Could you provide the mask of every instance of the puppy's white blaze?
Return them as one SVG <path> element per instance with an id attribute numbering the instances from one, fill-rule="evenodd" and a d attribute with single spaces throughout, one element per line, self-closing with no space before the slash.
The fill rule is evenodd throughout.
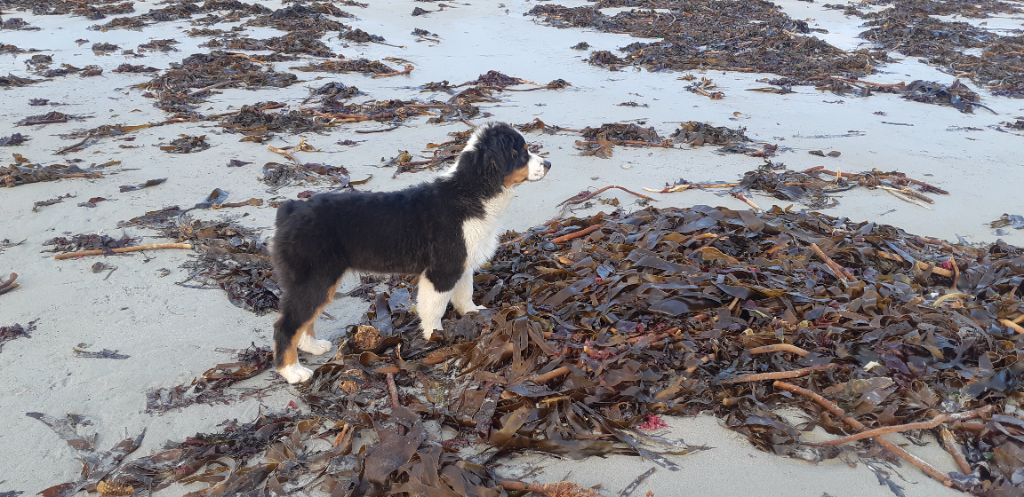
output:
<path id="1" fill-rule="evenodd" d="M 547 172 L 543 164 L 544 160 L 541 156 L 531 153 L 529 162 L 527 163 L 528 171 L 527 181 L 537 181 L 543 178 Z"/>
<path id="2" fill-rule="evenodd" d="M 297 345 L 298 349 L 313 355 L 321 355 L 329 351 L 332 346 L 330 341 L 317 339 L 312 337 L 307 333 L 303 332 L 300 329 L 301 336 Z"/>
<path id="3" fill-rule="evenodd" d="M 301 383 L 310 379 L 313 373 L 313 371 L 301 365 L 301 364 L 297 362 L 293 364 L 277 370 L 279 373 L 289 384 Z"/>
<path id="4" fill-rule="evenodd" d="M 476 269 L 489 260 L 496 250 L 498 245 L 497 229 L 499 216 L 512 199 L 514 193 L 510 188 L 506 188 L 497 196 L 484 202 L 484 217 L 471 218 L 464 221 L 462 227 L 463 235 L 466 245 L 467 256 L 465 269 L 471 271 Z"/>
<path id="5" fill-rule="evenodd" d="M 430 339 L 434 331 L 443 329 L 442 324 L 442 318 L 451 297 L 451 291 L 445 292 L 439 292 L 428 278 L 425 272 L 420 275 L 417 292 L 416 304 L 416 308 L 421 320 L 424 338 Z"/>

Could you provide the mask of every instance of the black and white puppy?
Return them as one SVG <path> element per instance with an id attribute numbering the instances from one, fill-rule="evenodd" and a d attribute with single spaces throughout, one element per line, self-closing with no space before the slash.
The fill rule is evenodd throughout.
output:
<path id="1" fill-rule="evenodd" d="M 341 278 L 347 271 L 419 275 L 416 305 L 425 339 L 442 328 L 441 319 L 450 301 L 460 315 L 482 309 L 473 303 L 472 273 L 492 256 L 497 247 L 497 218 L 510 202 L 516 184 L 543 179 L 552 164 L 529 151 L 522 135 L 508 124 L 488 124 L 475 130 L 454 166 L 433 181 L 395 192 L 353 192 L 316 195 L 308 201 L 288 201 L 277 210 L 276 229 L 271 248 L 276 278 L 283 292 L 280 317 L 274 326 L 274 367 L 290 384 L 309 380 L 313 372 L 298 362 L 297 349 L 319 356 L 332 348 L 329 341 L 315 339 L 313 324 L 322 309 L 329 303 Z"/>

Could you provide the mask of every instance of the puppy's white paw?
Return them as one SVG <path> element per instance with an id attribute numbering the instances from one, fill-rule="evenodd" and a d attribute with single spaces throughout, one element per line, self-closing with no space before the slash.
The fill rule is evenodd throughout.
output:
<path id="1" fill-rule="evenodd" d="M 307 334 L 305 334 L 301 337 L 297 346 L 299 350 L 314 355 L 321 355 L 331 350 L 332 346 L 331 342 L 327 340 L 322 340 L 311 337 Z"/>
<path id="2" fill-rule="evenodd" d="M 470 313 L 478 312 L 486 309 L 486 307 L 474 304 L 472 301 L 465 303 L 459 303 L 453 302 L 453 306 L 459 315 L 464 315 Z"/>
<path id="3" fill-rule="evenodd" d="M 425 340 L 430 341 L 434 340 L 438 340 L 442 337 L 434 332 L 441 330 L 442 328 L 440 324 L 435 327 L 424 327 L 423 332 L 423 336 Z"/>
<path id="4" fill-rule="evenodd" d="M 276 371 L 290 384 L 302 383 L 309 380 L 314 372 L 311 369 L 307 368 L 296 362 L 296 363 L 279 369 Z"/>

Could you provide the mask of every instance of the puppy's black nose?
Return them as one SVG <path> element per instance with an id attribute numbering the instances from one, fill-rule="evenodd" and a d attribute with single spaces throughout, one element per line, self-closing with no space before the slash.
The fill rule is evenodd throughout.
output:
<path id="1" fill-rule="evenodd" d="M 550 162 L 551 161 L 545 160 L 543 162 L 543 166 L 545 170 L 545 171 L 550 170 L 551 166 L 552 166 Z"/>

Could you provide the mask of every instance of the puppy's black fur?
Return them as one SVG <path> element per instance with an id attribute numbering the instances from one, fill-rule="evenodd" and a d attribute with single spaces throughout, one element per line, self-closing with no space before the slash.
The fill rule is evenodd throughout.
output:
<path id="1" fill-rule="evenodd" d="M 312 319 L 329 298 L 338 280 L 349 269 L 378 273 L 425 274 L 439 292 L 451 291 L 465 269 L 468 250 L 461 226 L 467 219 L 484 217 L 485 201 L 500 195 L 511 177 L 526 166 L 530 158 L 523 136 L 506 124 L 492 124 L 478 134 L 477 141 L 461 154 L 454 172 L 430 182 L 395 192 L 352 192 L 316 195 L 308 201 L 288 201 L 278 208 L 272 250 L 276 278 L 283 292 L 280 317 L 275 326 L 275 367 L 280 368 L 294 361 L 296 332 Z"/>

